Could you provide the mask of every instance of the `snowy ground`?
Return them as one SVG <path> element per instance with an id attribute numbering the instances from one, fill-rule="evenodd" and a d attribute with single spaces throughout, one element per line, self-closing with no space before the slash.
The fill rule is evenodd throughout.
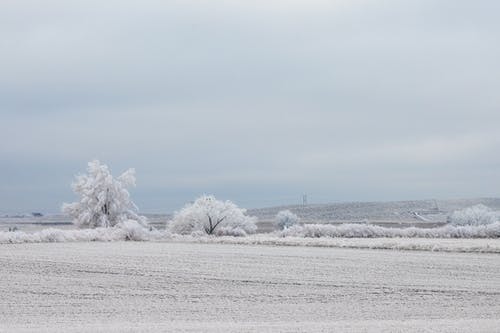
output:
<path id="1" fill-rule="evenodd" d="M 37 332 L 81 332 L 173 331 L 294 332 L 370 331 L 377 332 L 416 332 L 429 331 L 452 332 L 497 332 L 500 325 L 500 255 L 488 253 L 459 253 L 371 250 L 310 247 L 295 247 L 159 242 L 94 242 L 78 243 L 0 244 L 0 332 L 26 331 Z"/>

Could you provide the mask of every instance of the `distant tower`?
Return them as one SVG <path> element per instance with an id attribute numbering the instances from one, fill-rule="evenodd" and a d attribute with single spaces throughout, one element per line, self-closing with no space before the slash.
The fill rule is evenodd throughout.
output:
<path id="1" fill-rule="evenodd" d="M 303 206 L 307 206 L 308 202 L 307 204 L 307 194 L 303 194 L 302 198 L 302 202 Z"/>

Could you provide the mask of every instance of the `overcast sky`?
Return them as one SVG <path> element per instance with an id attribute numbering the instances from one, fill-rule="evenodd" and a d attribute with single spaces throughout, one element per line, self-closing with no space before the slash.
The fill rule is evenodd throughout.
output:
<path id="1" fill-rule="evenodd" d="M 137 186 L 131 193 L 142 212 L 172 212 L 204 192 L 250 207 L 298 203 L 305 192 L 311 202 L 500 196 L 500 2 L 492 0 L 369 1 L 271 0 L 233 1 L 205 0 L 77 1 L 55 0 L 1 0 L 0 5 L 0 212 L 58 211 L 62 202 L 75 200 L 70 184 L 75 174 L 84 172 L 88 161 L 97 157 L 117 174 L 132 166 L 137 170 Z"/>

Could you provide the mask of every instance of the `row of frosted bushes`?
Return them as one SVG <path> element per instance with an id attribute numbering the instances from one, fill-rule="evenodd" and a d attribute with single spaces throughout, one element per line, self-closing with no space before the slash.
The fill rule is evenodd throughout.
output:
<path id="1" fill-rule="evenodd" d="M 393 228 L 362 224 L 350 224 L 336 225 L 318 224 L 296 225 L 286 229 L 263 235 L 259 237 L 278 238 L 446 238 L 450 239 L 457 238 L 500 238 L 500 221 L 488 225 L 466 226 L 458 226 L 448 225 L 436 228 Z M 66 230 L 51 228 L 32 233 L 28 233 L 20 231 L 12 232 L 0 232 L 0 243 L 35 243 L 60 242 L 120 241 L 131 240 L 138 241 L 166 241 L 174 239 L 182 239 L 182 237 L 199 238 L 208 236 L 202 233 L 195 233 L 183 236 L 164 231 L 146 228 L 135 221 L 130 220 L 119 224 L 114 227 L 106 228 Z M 218 236 L 236 236 L 230 233 L 228 234 L 221 234 Z M 214 235 L 207 238 L 216 238 Z"/>
<path id="2" fill-rule="evenodd" d="M 100 241 L 104 242 L 111 241 L 124 241 L 128 240 L 141 241 L 158 240 L 163 238 L 164 234 L 158 231 L 145 228 L 135 221 L 130 220 L 119 224 L 114 227 L 108 228 L 101 227 L 92 229 L 76 229 L 72 230 L 52 228 L 45 229 L 31 233 L 27 233 L 22 231 L 8 232 L 0 232 L 0 243 L 39 243 L 62 242 L 83 242 Z"/>
<path id="3" fill-rule="evenodd" d="M 434 228 L 419 228 L 415 227 L 403 228 L 393 228 L 364 224 L 344 224 L 338 225 L 318 224 L 296 225 L 279 232 L 282 237 L 302 237 L 315 238 L 319 237 L 344 238 L 420 238 L 496 238 L 500 237 L 500 222 L 496 222 L 488 225 L 474 225 L 460 226 L 450 225 Z"/>

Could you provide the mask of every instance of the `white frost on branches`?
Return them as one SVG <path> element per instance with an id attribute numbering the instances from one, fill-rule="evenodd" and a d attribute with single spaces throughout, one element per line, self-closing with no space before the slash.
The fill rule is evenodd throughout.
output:
<path id="1" fill-rule="evenodd" d="M 299 217 L 295 214 L 293 213 L 289 210 L 283 210 L 279 212 L 278 213 L 275 218 L 274 223 L 277 228 L 281 230 L 286 229 L 298 223 L 299 221 Z"/>
<path id="2" fill-rule="evenodd" d="M 498 221 L 498 215 L 488 207 L 482 204 L 477 205 L 453 212 L 448 218 L 448 222 L 454 225 L 485 225 L 494 223 Z"/>
<path id="3" fill-rule="evenodd" d="M 75 225 L 84 228 L 111 227 L 129 220 L 135 221 L 142 225 L 146 225 L 147 221 L 145 217 L 137 214 L 137 207 L 131 200 L 127 187 L 135 186 L 135 169 L 130 169 L 126 171 L 116 179 L 111 175 L 107 165 L 101 164 L 97 159 L 88 163 L 87 174 L 77 176 L 75 181 L 72 185 L 73 191 L 80 196 L 80 201 L 72 203 L 65 203 L 62 208 L 63 212 L 71 216 Z"/>
<path id="4" fill-rule="evenodd" d="M 255 232 L 257 228 L 255 223 L 257 219 L 246 215 L 246 210 L 240 208 L 230 201 L 222 201 L 218 200 L 213 196 L 205 196 L 199 198 L 193 203 L 187 205 L 180 211 L 175 213 L 173 220 L 169 223 L 169 229 L 172 233 L 179 234 L 205 234 L 221 236 L 223 235 L 240 236 L 244 236 Z"/>

